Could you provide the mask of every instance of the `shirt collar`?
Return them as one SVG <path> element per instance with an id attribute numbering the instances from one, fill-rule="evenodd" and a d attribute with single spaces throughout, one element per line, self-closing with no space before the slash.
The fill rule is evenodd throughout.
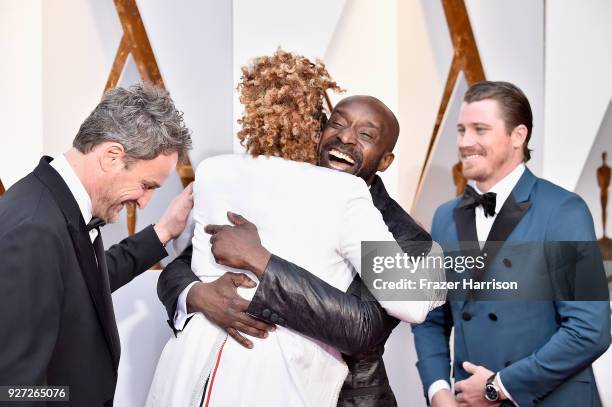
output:
<path id="1" fill-rule="evenodd" d="M 496 194 L 496 204 L 495 213 L 499 213 L 503 205 L 518 182 L 526 168 L 522 163 L 513 170 L 490 189 L 489 192 L 492 192 Z M 482 194 L 482 191 L 480 191 L 474 182 L 473 188 L 480 194 Z"/>
<path id="2" fill-rule="evenodd" d="M 59 174 L 65 182 L 77 203 L 86 224 L 90 222 L 92 218 L 92 204 L 91 199 L 84 186 L 74 170 L 63 154 L 52 160 L 50 164 Z"/>

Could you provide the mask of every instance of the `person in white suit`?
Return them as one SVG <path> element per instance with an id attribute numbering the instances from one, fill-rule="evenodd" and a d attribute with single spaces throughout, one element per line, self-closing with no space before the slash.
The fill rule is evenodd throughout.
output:
<path id="1" fill-rule="evenodd" d="M 343 291 L 347 289 L 355 274 L 361 272 L 361 241 L 394 241 L 378 210 L 374 206 L 366 184 L 363 180 L 346 173 L 316 166 L 325 89 L 337 87 L 321 63 L 313 63 L 304 58 L 279 51 L 274 56 L 258 58 L 254 65 L 243 70 L 243 79 L 240 88 L 245 111 L 239 136 L 248 153 L 223 155 L 204 160 L 197 168 L 194 189 L 194 224 L 192 269 L 203 282 L 213 281 L 228 271 L 241 271 L 258 281 L 253 273 L 233 269 L 217 264 L 210 249 L 210 236 L 204 232 L 204 225 L 225 223 L 228 210 L 241 214 L 259 226 L 260 237 L 266 248 L 288 260 L 303 266 L 325 281 Z M 254 348 L 248 350 L 200 313 L 196 313 L 184 330 L 168 342 L 160 358 L 147 402 L 147 406 L 335 406 L 348 369 L 338 350 L 279 326 L 265 339 L 253 338 Z M 389 314 L 408 322 L 422 322 L 430 310 L 442 302 L 432 301 L 398 301 L 380 302 Z M 240 294 L 251 299 L 255 289 L 240 288 Z M 338 161 L 355 161 L 359 157 L 347 157 L 338 152 Z"/>

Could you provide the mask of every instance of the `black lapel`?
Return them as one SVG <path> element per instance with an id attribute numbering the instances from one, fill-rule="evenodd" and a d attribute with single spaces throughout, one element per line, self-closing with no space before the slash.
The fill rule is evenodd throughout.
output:
<path id="1" fill-rule="evenodd" d="M 454 208 L 453 215 L 457 233 L 459 245 L 459 251 L 462 256 L 467 257 L 474 257 L 479 256 L 481 252 L 478 240 L 475 218 L 475 208 L 463 207 L 460 202 L 459 206 Z M 455 255 L 459 255 L 459 253 L 455 253 Z M 464 302 L 461 306 L 465 306 Z"/>
<path id="2" fill-rule="evenodd" d="M 93 243 L 98 265 L 98 275 L 101 280 L 100 285 L 102 293 L 103 306 L 100 308 L 104 310 L 104 326 L 109 327 L 106 332 L 107 338 L 111 347 L 115 368 L 118 368 L 118 366 L 120 355 L 120 341 L 118 333 L 111 293 L 111 290 L 106 259 L 106 255 L 103 244 L 100 229 L 97 230 L 99 235 Z"/>
<path id="3" fill-rule="evenodd" d="M 459 242 L 478 242 L 478 238 L 475 220 L 475 208 L 470 208 L 462 206 L 454 208 L 453 215 Z"/>
<path id="4" fill-rule="evenodd" d="M 53 159 L 46 156 L 41 159 L 39 164 L 34 171 L 34 175 L 48 188 L 64 215 L 82 273 L 94 305 L 114 362 L 117 368 L 119 358 L 118 349 L 118 344 L 113 344 L 118 335 L 112 305 L 112 299 L 110 295 L 110 289 L 107 276 L 106 283 L 102 273 L 98 270 L 93 246 L 77 203 L 65 182 L 57 172 L 49 164 Z"/>
<path id="5" fill-rule="evenodd" d="M 531 201 L 517 202 L 512 193 L 511 193 L 500 210 L 492 226 L 484 248 L 485 252 L 490 245 L 489 242 L 501 242 L 506 241 L 509 236 L 521 220 L 531 205 Z M 489 256 L 489 261 L 493 260 Z"/>
<path id="6" fill-rule="evenodd" d="M 456 229 L 459 245 L 459 250 L 462 256 L 476 256 L 480 254 L 480 246 L 478 240 L 477 230 L 475 220 L 475 208 L 467 206 L 467 200 L 465 195 L 453 211 L 453 217 Z"/>

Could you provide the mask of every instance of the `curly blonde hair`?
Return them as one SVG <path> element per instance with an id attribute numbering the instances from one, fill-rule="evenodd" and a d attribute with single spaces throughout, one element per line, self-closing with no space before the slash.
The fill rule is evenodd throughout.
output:
<path id="1" fill-rule="evenodd" d="M 278 49 L 272 56 L 257 57 L 250 66 L 242 67 L 242 77 L 237 89 L 241 92 L 240 100 L 246 109 L 238 122 L 243 128 L 237 133 L 240 142 L 252 156 L 276 156 L 296 161 L 316 163 L 318 158 L 317 147 L 326 118 L 323 107 L 326 90 L 331 89 L 337 92 L 342 91 L 332 79 L 321 61 L 312 62 L 305 57 Z"/>

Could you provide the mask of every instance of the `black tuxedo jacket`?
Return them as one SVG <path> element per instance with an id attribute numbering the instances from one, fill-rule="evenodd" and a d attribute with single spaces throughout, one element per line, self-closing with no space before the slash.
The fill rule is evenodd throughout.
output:
<path id="1" fill-rule="evenodd" d="M 110 293 L 122 286 L 168 254 L 151 226 L 113 246 L 106 253 L 107 272 L 98 268 L 92 243 L 78 205 L 62 178 L 49 164 L 51 158 L 43 157 L 35 170 L 10 188 L 0 200 L 0 316 L 3 328 L 0 332 L 0 385 L 38 385 L 69 386 L 70 403 L 57 403 L 62 406 L 110 406 L 114 395 L 120 352 L 120 346 Z M 38 402 L 31 405 L 42 406 L 46 404 Z"/>
<path id="2" fill-rule="evenodd" d="M 389 316 L 369 292 L 360 278 L 356 276 L 346 293 L 339 290 L 295 264 L 273 255 L 247 311 L 257 318 L 282 325 L 332 346 L 343 352 L 349 371 L 341 392 L 338 407 L 387 407 L 398 405 L 389 384 L 383 360 L 384 345 L 391 332 L 400 323 L 396 318 Z M 377 175 L 370 188 L 373 203 L 380 212 L 391 233 L 405 251 L 416 250 L 415 256 L 431 248 L 431 236 L 415 222 L 387 192 L 381 179 Z M 174 329 L 172 322 L 175 313 L 177 299 L 184 288 L 194 281 L 200 281 L 191 270 L 192 247 L 190 245 L 181 255 L 167 266 L 158 281 L 158 295 L 167 309 L 170 326 Z M 317 318 L 304 318 L 303 315 L 317 315 Z"/>

